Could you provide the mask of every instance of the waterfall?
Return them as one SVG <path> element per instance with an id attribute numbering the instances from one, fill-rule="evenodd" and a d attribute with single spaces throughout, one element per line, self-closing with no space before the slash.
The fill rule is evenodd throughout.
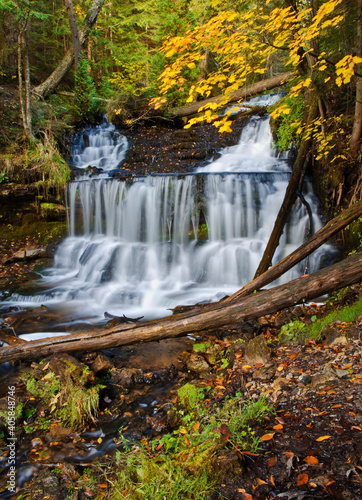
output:
<path id="1" fill-rule="evenodd" d="M 115 126 L 106 121 L 101 125 L 84 129 L 76 135 L 73 141 L 71 151 L 70 165 L 75 168 L 84 170 L 88 167 L 93 167 L 100 168 L 104 171 L 118 169 L 125 157 L 128 147 L 128 142 L 126 137 L 116 130 Z"/>
<path id="2" fill-rule="evenodd" d="M 159 317 L 169 314 L 172 307 L 217 299 L 234 292 L 252 279 L 263 253 L 283 199 L 290 174 L 289 162 L 274 155 L 268 118 L 254 118 L 244 127 L 238 144 L 223 151 L 218 159 L 189 174 L 153 175 L 122 181 L 104 177 L 88 179 L 80 177 L 68 186 L 69 237 L 62 242 L 57 250 L 53 266 L 42 273 L 42 291 L 34 296 L 13 296 L 11 300 L 28 305 L 40 303 L 61 311 L 65 323 L 81 318 L 88 318 L 93 322 L 102 321 L 105 311 L 115 315 Z M 90 164 L 108 170 L 116 168 L 126 152 L 127 141 L 112 125 L 106 124 L 95 129 L 89 129 L 78 135 L 72 151 L 72 164 L 83 169 Z M 274 259 L 274 264 L 304 242 L 310 222 L 305 207 L 298 201 L 292 210 Z M 317 214 L 317 202 L 310 185 L 306 183 L 304 196 L 312 208 L 315 231 L 322 226 Z M 310 258 L 309 273 L 320 267 L 332 249 L 324 246 Z M 304 268 L 302 264 L 285 274 L 283 282 L 303 274 Z"/>

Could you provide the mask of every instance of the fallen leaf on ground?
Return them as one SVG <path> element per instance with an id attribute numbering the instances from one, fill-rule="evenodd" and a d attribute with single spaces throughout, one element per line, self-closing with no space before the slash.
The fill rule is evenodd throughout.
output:
<path id="1" fill-rule="evenodd" d="M 278 424 L 274 426 L 273 425 L 273 430 L 274 428 L 277 432 L 278 431 L 283 429 L 283 425 L 282 424 Z"/>
<path id="2" fill-rule="evenodd" d="M 271 433 L 265 434 L 259 439 L 262 441 L 267 441 L 273 439 L 273 438 L 275 434 L 275 432 Z"/>
<path id="3" fill-rule="evenodd" d="M 272 467 L 276 465 L 277 461 L 276 457 L 271 457 L 267 462 L 267 464 L 266 464 L 268 468 Z"/>
<path id="4" fill-rule="evenodd" d="M 331 438 L 331 436 L 322 436 L 316 439 L 317 442 L 318 440 L 318 442 L 326 440 Z"/>
<path id="5" fill-rule="evenodd" d="M 260 485 L 267 484 L 266 481 L 263 480 L 259 478 L 257 478 L 257 482 L 259 486 Z"/>
<path id="6" fill-rule="evenodd" d="M 198 422 L 194 424 L 193 428 L 194 432 L 197 432 L 200 426 L 200 422 Z"/>
<path id="7" fill-rule="evenodd" d="M 316 457 L 312 456 L 308 456 L 302 461 L 304 461 L 308 464 L 310 465 L 317 464 L 319 463 L 318 459 Z"/>
<path id="8" fill-rule="evenodd" d="M 307 474 L 303 473 L 302 473 L 298 475 L 297 486 L 300 486 L 308 483 L 309 477 Z"/>

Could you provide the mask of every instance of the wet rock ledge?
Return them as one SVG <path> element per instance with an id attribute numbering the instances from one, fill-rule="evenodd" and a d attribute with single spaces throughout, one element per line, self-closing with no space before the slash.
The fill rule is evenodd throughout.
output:
<path id="1" fill-rule="evenodd" d="M 137 175 L 146 175 L 150 173 L 186 173 L 201 165 L 205 162 L 217 157 L 219 151 L 223 148 L 237 144 L 239 140 L 242 128 L 248 118 L 235 116 L 231 126 L 233 132 L 221 133 L 211 124 L 198 125 L 190 129 L 184 129 L 182 123 L 176 128 L 174 124 L 164 125 L 141 125 L 129 131 L 123 131 L 129 140 L 130 148 L 122 165 L 123 169 L 127 169 Z"/>

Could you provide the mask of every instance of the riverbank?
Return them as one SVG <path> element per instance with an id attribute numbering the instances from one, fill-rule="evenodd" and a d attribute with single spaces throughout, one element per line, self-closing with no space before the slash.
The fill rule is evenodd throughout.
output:
<path id="1" fill-rule="evenodd" d="M 102 353 L 85 353 L 77 358 L 59 356 L 49 357 L 31 366 L 22 365 L 13 380 L 17 396 L 17 444 L 19 452 L 18 476 L 24 479 L 31 469 L 33 478 L 22 485 L 19 497 L 35 500 L 47 497 L 54 499 L 78 498 L 213 499 L 328 498 L 357 500 L 361 498 L 362 366 L 360 285 L 340 291 L 323 305 L 300 306 L 227 330 L 209 331 L 203 338 L 160 342 L 128 349 L 110 349 Z M 88 375 L 85 386 L 99 390 L 99 408 L 81 422 L 71 426 L 62 419 L 59 390 L 53 384 L 64 375 L 64 359 Z M 319 337 L 310 338 L 307 327 L 321 323 Z M 330 325 L 320 320 L 337 311 L 341 314 Z M 45 394 L 53 393 L 52 402 L 42 396 L 42 388 L 47 388 Z"/>

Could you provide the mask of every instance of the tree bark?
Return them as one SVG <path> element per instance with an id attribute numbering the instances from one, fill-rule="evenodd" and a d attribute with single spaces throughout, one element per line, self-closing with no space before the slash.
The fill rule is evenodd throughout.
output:
<path id="1" fill-rule="evenodd" d="M 182 313 L 161 319 L 112 328 L 97 333 L 87 332 L 35 341 L 31 341 L 24 345 L 4 347 L 0 351 L 0 363 L 10 361 L 35 358 L 61 352 L 78 352 L 88 350 L 94 350 L 151 341 L 180 336 L 212 329 L 232 326 L 241 322 L 276 312 L 304 301 L 309 301 L 322 295 L 352 284 L 362 280 L 362 252 L 351 256 L 341 262 L 312 274 L 299 278 L 288 283 L 260 293 L 246 297 L 241 302 L 222 302 L 211 304 L 200 310 Z"/>
<path id="2" fill-rule="evenodd" d="M 362 134 L 362 78 L 359 76 L 357 76 L 356 87 L 356 99 L 352 135 L 351 133 L 350 143 L 351 151 L 353 156 L 357 157 L 360 145 L 360 142 Z M 362 0 L 357 0 L 357 56 L 362 57 Z M 356 64 L 356 72 L 360 75 L 362 74 L 362 63 Z"/>
<path id="3" fill-rule="evenodd" d="M 28 137 L 33 140 L 34 138 L 32 130 L 32 125 L 31 102 L 31 89 L 30 72 L 28 52 L 27 46 L 26 33 L 26 27 L 25 25 L 22 35 L 22 41 L 21 39 L 22 47 L 23 66 L 24 74 L 24 79 L 25 101 L 25 115 L 26 129 L 28 133 Z"/>
<path id="4" fill-rule="evenodd" d="M 28 21 L 26 18 L 26 20 L 18 23 L 18 71 L 19 93 L 20 106 L 21 110 L 23 126 L 25 134 L 29 139 L 34 140 L 34 137 L 32 131 L 32 121 L 31 110 L 30 73 L 29 62 L 26 38 L 26 29 Z"/>
<path id="5" fill-rule="evenodd" d="M 26 341 L 18 337 L 13 334 L 9 333 L 8 331 L 0 330 L 0 342 L 5 342 L 10 345 L 15 345 L 26 344 Z"/>
<path id="6" fill-rule="evenodd" d="M 21 31 L 21 27 L 19 24 L 19 28 L 17 44 L 17 50 L 18 58 L 17 63 L 18 81 L 18 85 L 19 99 L 22 118 L 24 131 L 27 136 L 26 124 L 25 119 L 25 105 L 23 91 L 23 86 L 22 63 L 22 54 Z"/>
<path id="7" fill-rule="evenodd" d="M 35 99 L 43 98 L 51 94 L 72 67 L 74 60 L 74 48 L 72 47 L 67 52 L 57 67 L 49 77 L 42 83 L 36 87 L 33 88 L 32 94 Z M 93 0 L 91 7 L 85 19 L 84 26 L 79 33 L 79 39 L 81 47 L 87 41 L 90 31 L 96 22 L 105 0 Z"/>
<path id="8" fill-rule="evenodd" d="M 278 213 L 274 226 L 263 255 L 255 274 L 254 279 L 264 273 L 270 266 L 276 249 L 279 244 L 280 237 L 287 219 L 288 214 L 297 196 L 297 191 L 301 185 L 303 180 L 306 160 L 312 143 L 312 138 L 307 139 L 303 139 L 300 147 L 298 151 L 298 155 L 295 163 L 293 169 L 281 207 Z M 307 124 L 310 124 L 316 116 L 317 112 L 317 105 L 313 102 L 309 110 Z"/>
<path id="9" fill-rule="evenodd" d="M 225 302 L 239 300 L 244 297 L 265 286 L 274 281 L 281 276 L 298 263 L 304 259 L 334 235 L 362 215 L 362 202 L 358 202 L 341 213 L 331 220 L 305 243 L 274 266 L 252 281 L 234 294 L 227 298 Z"/>
<path id="10" fill-rule="evenodd" d="M 80 43 L 78 29 L 72 0 L 65 0 L 65 2 L 67 9 L 70 27 L 71 29 L 73 46 L 74 54 L 74 67 L 75 73 L 77 72 L 79 57 L 81 48 Z"/>
<path id="11" fill-rule="evenodd" d="M 171 115 L 175 117 L 182 117 L 197 113 L 200 108 L 210 103 L 216 103 L 224 101 L 227 99 L 227 102 L 234 102 L 257 94 L 267 90 L 270 90 L 283 84 L 294 76 L 296 74 L 290 70 L 279 75 L 273 77 L 241 88 L 233 92 L 226 96 L 225 95 L 221 95 L 201 101 L 195 102 L 181 107 L 175 108 L 170 111 Z"/>

